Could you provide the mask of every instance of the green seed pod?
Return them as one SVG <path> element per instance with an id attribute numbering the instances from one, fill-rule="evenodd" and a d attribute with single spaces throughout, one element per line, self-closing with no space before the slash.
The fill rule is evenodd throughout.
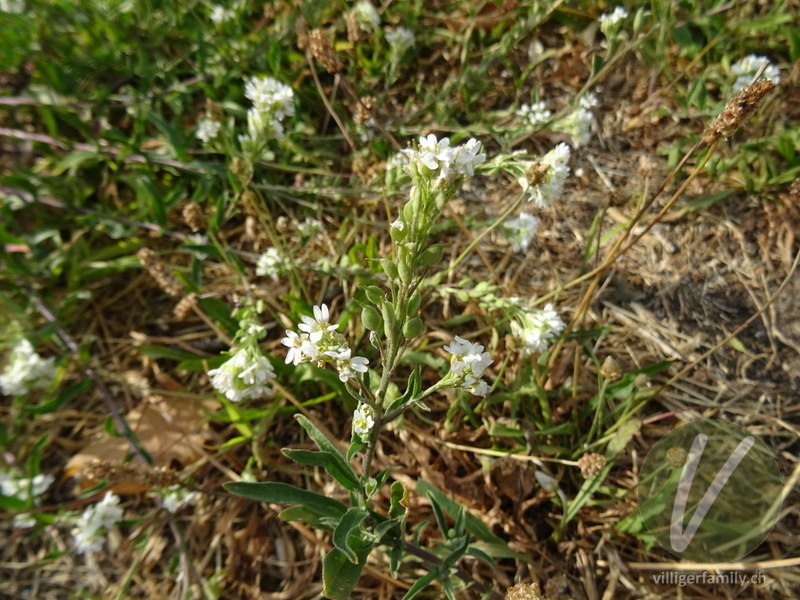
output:
<path id="1" fill-rule="evenodd" d="M 390 235 L 393 240 L 397 242 L 401 242 L 405 240 L 408 235 L 408 229 L 405 224 L 402 220 L 398 219 L 398 220 L 394 222 L 390 228 Z"/>
<path id="2" fill-rule="evenodd" d="M 365 289 L 365 293 L 369 301 L 376 306 L 380 306 L 386 298 L 385 294 L 379 287 L 375 286 L 369 286 Z"/>
<path id="3" fill-rule="evenodd" d="M 400 280 L 406 285 L 410 285 L 413 280 L 413 271 L 411 267 L 405 262 L 400 262 L 398 266 Z"/>
<path id="4" fill-rule="evenodd" d="M 393 305 L 390 302 L 386 301 L 382 305 L 381 313 L 383 318 L 385 335 L 390 342 L 394 336 L 394 328 L 396 320 L 395 318 Z"/>
<path id="5" fill-rule="evenodd" d="M 420 260 L 424 266 L 433 267 L 441 261 L 443 253 L 443 245 L 439 244 L 434 244 L 427 248 L 422 254 Z"/>
<path id="6" fill-rule="evenodd" d="M 399 278 L 397 266 L 388 258 L 385 258 L 380 261 L 383 269 L 387 276 L 391 280 L 395 280 Z"/>
<path id="7" fill-rule="evenodd" d="M 403 330 L 403 334 L 407 340 L 412 340 L 418 337 L 422 333 L 423 329 L 423 322 L 419 317 L 415 317 L 408 320 L 404 325 Z"/>
<path id="8" fill-rule="evenodd" d="M 418 289 L 412 295 L 408 301 L 407 310 L 407 316 L 411 317 L 415 315 L 419 309 L 421 302 L 421 295 Z"/>
<path id="9" fill-rule="evenodd" d="M 379 313 L 373 306 L 366 305 L 362 309 L 362 323 L 366 329 L 377 332 L 381 329 L 383 322 Z"/>

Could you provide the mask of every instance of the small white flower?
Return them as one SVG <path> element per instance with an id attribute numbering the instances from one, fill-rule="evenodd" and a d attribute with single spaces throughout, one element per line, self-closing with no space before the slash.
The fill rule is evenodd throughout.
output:
<path id="1" fill-rule="evenodd" d="M 353 415 L 353 432 L 363 439 L 369 434 L 374 425 L 373 409 L 366 404 L 360 403 Z"/>
<path id="2" fill-rule="evenodd" d="M 386 39 L 390 46 L 392 53 L 400 57 L 404 52 L 415 45 L 415 37 L 413 32 L 406 28 L 402 27 L 398 27 L 393 31 L 387 31 L 385 34 Z"/>
<path id="3" fill-rule="evenodd" d="M 187 505 L 192 505 L 196 504 L 197 498 L 197 493 L 188 490 L 178 485 L 174 485 L 165 489 L 161 495 L 162 506 L 169 512 L 174 514 L 181 508 Z"/>
<path id="4" fill-rule="evenodd" d="M 380 25 L 380 17 L 374 7 L 369 0 L 361 0 L 356 3 L 353 9 L 358 23 L 365 31 L 372 31 L 377 30 Z"/>
<path id="5" fill-rule="evenodd" d="M 589 91 L 586 95 L 579 99 L 579 106 L 587 110 L 598 106 L 598 100 L 595 94 Z"/>
<path id="6" fill-rule="evenodd" d="M 221 122 L 205 118 L 199 121 L 197 126 L 196 137 L 204 143 L 207 143 L 214 139 L 218 136 L 220 130 Z"/>
<path id="7" fill-rule="evenodd" d="M 287 364 L 291 363 L 297 365 L 304 361 L 304 356 L 303 347 L 305 343 L 309 341 L 306 335 L 300 335 L 295 332 L 290 330 L 286 330 L 287 337 L 282 339 L 281 343 L 289 348 L 285 361 Z"/>
<path id="8" fill-rule="evenodd" d="M 210 17 L 211 21 L 217 24 L 221 24 L 225 22 L 234 18 L 235 14 L 233 10 L 224 7 L 220 5 L 214 5 Z"/>
<path id="9" fill-rule="evenodd" d="M 405 223 L 402 220 L 398 219 L 393 222 L 392 223 L 390 227 L 399 231 L 404 231 L 405 227 Z"/>
<path id="10" fill-rule="evenodd" d="M 256 267 L 256 274 L 259 276 L 266 276 L 275 279 L 285 270 L 285 262 L 277 248 L 272 247 L 266 250 L 258 259 Z"/>
<path id="11" fill-rule="evenodd" d="M 776 85 L 780 83 L 780 71 L 776 66 L 772 65 L 767 57 L 752 54 L 745 57 L 736 63 L 731 68 L 731 73 L 738 76 L 733 85 L 733 91 L 738 92 L 751 83 L 754 76 L 764 63 L 768 65 L 762 73 L 762 77 L 771 81 Z"/>
<path id="12" fill-rule="evenodd" d="M 591 137 L 591 128 L 594 117 L 591 111 L 587 108 L 579 107 L 553 125 L 553 129 L 557 131 L 562 131 L 568 134 L 572 139 L 572 145 L 576 148 L 586 145 L 589 141 Z"/>
<path id="13" fill-rule="evenodd" d="M 470 342 L 456 335 L 454 341 L 443 348 L 451 354 L 451 373 L 455 378 L 455 386 L 467 390 L 476 395 L 485 396 L 490 388 L 481 378 L 486 367 L 493 363 L 489 353 L 484 351 L 484 347 L 479 344 Z"/>
<path id="14" fill-rule="evenodd" d="M 481 142 L 471 137 L 467 143 L 461 146 L 457 147 L 453 150 L 453 160 L 456 166 L 456 173 L 474 176 L 474 165 L 485 162 L 486 158 L 486 153 L 480 153 Z"/>
<path id="15" fill-rule="evenodd" d="M 534 201 L 539 208 L 549 208 L 562 194 L 564 182 L 569 173 L 568 163 L 570 156 L 570 149 L 565 143 L 560 143 L 543 157 L 540 162 L 550 167 L 543 181 L 532 188 L 525 177 L 519 180 L 524 189 L 530 191 L 529 201 Z"/>
<path id="16" fill-rule="evenodd" d="M 43 495 L 54 481 L 54 477 L 48 474 L 40 474 L 30 478 L 19 477 L 10 472 L 2 472 L 0 476 L 0 492 L 3 496 L 16 498 L 30 506 L 38 506 Z M 36 520 L 32 515 L 24 514 L 19 514 L 14 516 L 12 523 L 15 528 L 25 529 L 36 526 Z"/>
<path id="17" fill-rule="evenodd" d="M 345 382 L 356 377 L 356 373 L 365 373 L 368 369 L 368 359 L 361 357 L 353 357 L 341 366 L 339 373 L 339 377 L 342 382 Z"/>
<path id="18" fill-rule="evenodd" d="M 245 96 L 253 102 L 254 106 L 259 112 L 271 115 L 280 120 L 295 113 L 292 88 L 275 79 L 267 77 L 253 77 L 245 84 Z"/>
<path id="19" fill-rule="evenodd" d="M 325 332 L 338 330 L 338 325 L 333 325 L 329 324 L 329 311 L 327 305 L 323 304 L 322 305 L 313 307 L 314 318 L 307 316 L 302 316 L 302 322 L 297 327 L 302 331 L 307 333 L 311 342 L 319 342 L 322 338 Z"/>
<path id="20" fill-rule="evenodd" d="M 269 360 L 261 354 L 253 355 L 244 348 L 241 348 L 227 361 L 218 368 L 208 371 L 212 386 L 232 402 L 239 402 L 246 399 L 274 396 L 274 389 L 268 385 L 268 381 L 275 378 L 275 373 Z"/>
<path id="21" fill-rule="evenodd" d="M 622 6 L 617 6 L 613 12 L 609 14 L 604 14 L 600 16 L 598 20 L 601 30 L 607 36 L 613 35 L 616 30 L 617 25 L 623 20 L 628 17 L 628 13 Z"/>
<path id="22" fill-rule="evenodd" d="M 300 224 L 299 231 L 301 236 L 305 238 L 311 238 L 321 233 L 324 229 L 323 224 L 320 220 L 313 218 L 307 218 Z"/>
<path id="23" fill-rule="evenodd" d="M 563 332 L 566 326 L 564 322 L 556 312 L 552 304 L 547 304 L 543 310 L 530 309 L 524 312 L 511 322 L 512 333 L 523 341 L 525 356 L 545 352 L 553 339 Z"/>
<path id="24" fill-rule="evenodd" d="M 506 235 L 515 252 L 527 252 L 533 239 L 534 239 L 539 223 L 538 219 L 534 216 L 523 211 L 517 218 L 507 221 L 503 226 L 506 232 Z"/>
<path id="25" fill-rule="evenodd" d="M 124 510 L 118 506 L 121 498 L 109 492 L 104 497 L 102 501 L 94 505 L 87 507 L 79 518 L 76 526 L 72 531 L 79 553 L 95 552 L 101 549 L 105 541 L 105 532 L 121 520 Z"/>
<path id="26" fill-rule="evenodd" d="M 25 394 L 35 388 L 46 389 L 50 386 L 55 376 L 55 358 L 44 359 L 37 354 L 28 340 L 23 339 L 10 352 L 3 372 L 0 376 L 0 392 L 8 396 L 17 396 Z"/>
<path id="27" fill-rule="evenodd" d="M 23 14 L 25 10 L 25 4 L 23 0 L 0 0 L 0 12 L 10 14 Z"/>
<path id="28" fill-rule="evenodd" d="M 552 118 L 552 111 L 546 109 L 546 105 L 544 101 L 540 101 L 530 105 L 526 104 L 522 104 L 515 114 L 527 120 L 531 126 L 536 126 L 545 124 Z"/>

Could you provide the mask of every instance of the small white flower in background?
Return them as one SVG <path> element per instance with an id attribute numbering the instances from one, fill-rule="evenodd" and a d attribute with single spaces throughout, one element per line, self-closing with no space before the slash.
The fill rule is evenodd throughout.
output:
<path id="1" fill-rule="evenodd" d="M 597 98 L 595 94 L 590 92 L 580 98 L 578 103 L 580 108 L 589 109 L 597 107 L 599 103 Z"/>
<path id="2" fill-rule="evenodd" d="M 412 31 L 404 27 L 398 27 L 391 31 L 386 31 L 385 36 L 388 43 L 389 43 L 392 54 L 401 57 L 405 52 L 405 51 L 414 46 L 415 42 L 415 36 Z"/>
<path id="3" fill-rule="evenodd" d="M 745 57 L 736 63 L 731 68 L 731 74 L 738 76 L 733 85 L 733 91 L 738 92 L 745 88 L 752 80 L 754 76 L 764 63 L 768 65 L 762 73 L 762 77 L 771 81 L 776 85 L 780 83 L 780 71 L 776 66 L 771 64 L 768 58 L 763 56 L 758 56 L 753 54 Z"/>
<path id="4" fill-rule="evenodd" d="M 179 485 L 175 485 L 165 489 L 161 495 L 162 505 L 167 511 L 174 514 L 181 508 L 187 505 L 192 505 L 196 504 L 197 498 L 197 493 L 189 490 Z"/>
<path id="5" fill-rule="evenodd" d="M 313 218 L 307 218 L 299 225 L 299 232 L 302 237 L 307 238 L 311 238 L 316 236 L 324 230 L 323 223 L 319 219 Z"/>
<path id="6" fill-rule="evenodd" d="M 515 252 L 527 252 L 533 239 L 534 239 L 539 222 L 535 216 L 522 212 L 517 218 L 507 221 L 503 225 L 507 238 L 512 247 Z"/>
<path id="7" fill-rule="evenodd" d="M 10 352 L 3 372 L 0 376 L 0 392 L 8 396 L 17 396 L 25 394 L 35 388 L 46 389 L 51 385 L 55 375 L 55 358 L 44 359 L 37 354 L 28 340 L 23 339 Z"/>
<path id="8" fill-rule="evenodd" d="M 387 161 L 386 165 L 386 169 L 388 170 L 402 167 L 409 164 L 409 159 L 404 151 L 399 151 L 391 158 Z"/>
<path id="9" fill-rule="evenodd" d="M 553 124 L 553 130 L 567 133 L 572 139 L 572 145 L 576 148 L 583 146 L 588 143 L 591 137 L 591 128 L 594 118 L 593 113 L 589 109 L 597 104 L 596 98 L 590 94 L 591 98 L 587 97 L 582 98 L 579 102 L 579 107 L 575 109 L 565 117 Z M 592 99 L 596 104 L 591 104 Z"/>
<path id="10" fill-rule="evenodd" d="M 352 426 L 354 433 L 359 436 L 365 443 L 368 439 L 369 434 L 374 425 L 373 411 L 371 407 L 361 402 L 354 413 Z"/>
<path id="11" fill-rule="evenodd" d="M 314 317 L 303 316 L 298 328 L 302 333 L 286 330 L 286 337 L 281 340 L 282 344 L 289 348 L 284 362 L 297 365 L 303 362 L 314 362 L 320 367 L 329 362 L 338 371 L 340 380 L 346 382 L 356 378 L 358 373 L 366 373 L 368 366 L 368 359 L 361 357 L 353 357 L 352 352 L 344 336 L 337 332 L 338 324 L 329 324 L 330 316 L 328 307 L 324 304 L 313 307 Z"/>
<path id="12" fill-rule="evenodd" d="M 77 549 L 80 554 L 95 552 L 101 549 L 105 541 L 105 533 L 122 519 L 124 510 L 119 507 L 120 498 L 109 491 L 99 503 L 87 507 L 79 518 L 76 527 L 71 531 L 77 544 Z"/>
<path id="13" fill-rule="evenodd" d="M 220 131 L 221 123 L 217 121 L 205 118 L 199 121 L 197 126 L 196 137 L 204 143 L 207 143 L 217 137 Z"/>
<path id="14" fill-rule="evenodd" d="M 210 17 L 211 21 L 217 24 L 221 24 L 234 18 L 235 14 L 233 10 L 224 7 L 220 5 L 214 5 Z"/>
<path id="15" fill-rule="evenodd" d="M 533 201 L 540 208 L 549 208 L 562 194 L 564 182 L 569 173 L 568 163 L 570 156 L 570 149 L 566 144 L 560 143 L 552 150 L 547 153 L 539 162 L 550 167 L 541 182 L 532 187 L 526 176 L 520 177 L 518 181 L 525 191 L 530 193 L 528 200 Z"/>
<path id="16" fill-rule="evenodd" d="M 617 6 L 613 12 L 609 14 L 604 14 L 599 17 L 598 21 L 602 32 L 608 37 L 613 36 L 617 29 L 619 23 L 628 17 L 628 13 L 622 6 Z"/>
<path id="17" fill-rule="evenodd" d="M 552 116 L 552 111 L 546 109 L 546 105 L 544 101 L 540 101 L 530 105 L 526 104 L 522 104 L 515 114 L 523 118 L 532 126 L 542 125 L 548 122 Z"/>
<path id="18" fill-rule="evenodd" d="M 372 31 L 377 30 L 380 25 L 380 17 L 372 4 L 367 0 L 361 0 L 356 3 L 353 9 L 358 23 L 364 31 Z"/>
<path id="19" fill-rule="evenodd" d="M 281 255 L 277 248 L 272 247 L 267 249 L 258 259 L 256 267 L 256 275 L 261 276 L 266 276 L 275 279 L 286 269 L 286 262 Z"/>
<path id="20" fill-rule="evenodd" d="M 55 480 L 52 475 L 39 474 L 32 478 L 19 477 L 9 472 L 2 472 L 0 476 L 0 492 L 3 496 L 15 498 L 31 506 L 38 506 L 43 495 Z M 32 515 L 18 514 L 13 519 L 12 523 L 15 528 L 30 528 L 36 525 L 36 520 Z"/>
<path id="21" fill-rule="evenodd" d="M 485 369 L 494 362 L 488 352 L 484 352 L 484 347 L 479 344 L 470 342 L 456 335 L 454 341 L 443 348 L 452 355 L 451 357 L 451 366 L 450 373 L 455 379 L 455 386 L 470 391 L 473 395 L 485 396 L 491 389 L 481 378 Z"/>
<path id="22" fill-rule="evenodd" d="M 275 79 L 268 77 L 253 77 L 245 84 L 245 96 L 253 102 L 254 106 L 258 111 L 269 114 L 280 120 L 284 118 L 295 114 L 294 95 L 292 88 Z"/>
<path id="23" fill-rule="evenodd" d="M 23 14 L 25 10 L 25 5 L 23 0 L 0 0 L 0 12 L 11 14 Z"/>
<path id="24" fill-rule="evenodd" d="M 232 357 L 218 368 L 208 371 L 212 386 L 232 402 L 239 402 L 246 399 L 274 396 L 274 389 L 268 385 L 269 381 L 275 378 L 275 372 L 269 360 L 262 355 L 240 347 Z"/>
<path id="25" fill-rule="evenodd" d="M 522 340 L 524 347 L 524 356 L 545 352 L 553 340 L 565 330 L 565 323 L 555 311 L 552 304 L 547 304 L 543 310 L 533 309 L 527 309 L 516 316 L 516 320 L 511 321 L 512 334 Z"/>

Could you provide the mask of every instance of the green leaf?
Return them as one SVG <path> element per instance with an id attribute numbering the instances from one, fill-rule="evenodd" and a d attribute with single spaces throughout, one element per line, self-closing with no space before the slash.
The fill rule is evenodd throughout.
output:
<path id="1" fill-rule="evenodd" d="M 23 405 L 22 409 L 24 413 L 33 414 L 45 414 L 53 412 L 76 397 L 86 392 L 93 387 L 94 382 L 90 380 L 85 381 L 69 386 L 61 390 L 55 398 L 36 406 Z"/>
<path id="2" fill-rule="evenodd" d="M 320 449 L 323 452 L 329 454 L 336 471 L 329 471 L 338 481 L 350 491 L 354 491 L 357 487 L 359 479 L 355 472 L 343 453 L 336 444 L 321 431 L 317 427 L 313 422 L 303 415 L 296 415 L 297 420 Z M 356 487 L 350 488 L 343 481 L 355 482 Z M 340 474 L 338 478 L 334 473 Z"/>
<path id="3" fill-rule="evenodd" d="M 168 359 L 180 361 L 187 360 L 197 359 L 199 355 L 163 346 L 149 345 L 143 345 L 136 348 L 136 349 L 139 354 L 147 357 L 159 359 Z"/>
<path id="4" fill-rule="evenodd" d="M 358 564 L 358 558 L 355 551 L 350 544 L 350 538 L 359 527 L 369 514 L 363 507 L 350 507 L 340 521 L 333 534 L 332 539 L 334 546 L 347 556 L 348 559 L 351 563 Z"/>
<path id="5" fill-rule="evenodd" d="M 606 459 L 612 459 L 618 455 L 627 445 L 631 439 L 641 428 L 642 422 L 638 419 L 633 418 L 624 422 L 616 432 L 609 442 L 606 451 Z"/>
<path id="6" fill-rule="evenodd" d="M 320 515 L 337 518 L 341 518 L 346 512 L 347 508 L 343 503 L 324 495 L 309 491 L 282 482 L 228 482 L 222 486 L 231 493 L 247 498 L 264 502 L 280 504 L 302 505 Z"/>
<path id="7" fill-rule="evenodd" d="M 359 580 L 372 546 L 366 545 L 356 551 L 358 562 L 353 564 L 344 553 L 337 548 L 332 549 L 325 557 L 323 561 L 323 594 L 332 600 L 348 600 Z"/>
<path id="8" fill-rule="evenodd" d="M 81 151 L 76 151 L 68 155 L 58 162 L 52 169 L 52 174 L 56 176 L 60 175 L 65 171 L 70 170 L 70 174 L 74 175 L 75 171 L 79 168 L 82 163 L 92 160 L 98 160 L 102 158 L 96 151 L 80 150 Z"/>
<path id="9" fill-rule="evenodd" d="M 318 467 L 322 467 L 348 491 L 356 491 L 359 487 L 359 482 L 351 468 L 342 472 L 340 465 L 335 456 L 328 452 L 319 452 L 302 449 L 283 449 L 282 453 L 292 460 L 301 464 Z"/>
<path id="10" fill-rule="evenodd" d="M 287 522 L 296 521 L 301 521 L 317 529 L 332 533 L 338 523 L 336 519 L 323 515 L 305 506 L 299 505 L 287 508 L 279 513 L 279 518 Z"/>
<path id="11" fill-rule="evenodd" d="M 437 571 L 431 571 L 416 581 L 404 596 L 402 600 L 411 600 L 431 583 L 436 580 L 439 574 Z"/>

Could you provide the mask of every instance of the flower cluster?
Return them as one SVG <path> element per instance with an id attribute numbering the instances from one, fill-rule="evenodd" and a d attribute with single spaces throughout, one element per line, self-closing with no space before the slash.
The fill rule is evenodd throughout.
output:
<path id="1" fill-rule="evenodd" d="M 491 388 L 482 378 L 484 369 L 493 363 L 488 352 L 484 352 L 484 347 L 479 344 L 470 342 L 456 335 L 455 340 L 443 348 L 453 356 L 451 356 L 451 365 L 449 377 L 453 377 L 455 381 L 455 387 L 465 389 L 478 396 L 485 397 Z"/>
<path id="2" fill-rule="evenodd" d="M 404 27 L 398 27 L 392 31 L 387 31 L 384 36 L 389 44 L 393 61 L 397 60 L 409 49 L 415 45 L 415 36 L 412 31 Z"/>
<path id="3" fill-rule="evenodd" d="M 770 63 L 769 59 L 762 56 L 752 55 L 747 56 L 731 66 L 731 74 L 738 76 L 733 85 L 733 91 L 739 92 L 749 85 L 754 76 L 764 63 L 768 64 L 761 75 L 771 81 L 776 85 L 780 83 L 780 73 L 778 68 Z"/>
<path id="4" fill-rule="evenodd" d="M 546 123 L 552 118 L 552 111 L 546 109 L 546 105 L 544 101 L 540 101 L 532 104 L 533 105 L 522 104 L 515 114 L 525 119 L 530 126 L 535 127 Z"/>
<path id="5" fill-rule="evenodd" d="M 380 17 L 374 7 L 369 0 L 361 0 L 353 6 L 353 11 L 356 21 L 364 31 L 372 31 L 377 30 L 380 25 Z"/>
<path id="6" fill-rule="evenodd" d="M 80 554 L 95 552 L 101 549 L 105 541 L 105 532 L 121 521 L 124 511 L 119 506 L 120 498 L 109 491 L 100 502 L 87 508 L 79 518 L 77 524 L 72 533 L 77 545 L 77 549 Z"/>
<path id="7" fill-rule="evenodd" d="M 358 436 L 365 444 L 368 440 L 368 437 L 374 425 L 373 409 L 369 406 L 361 402 L 354 413 L 352 422 L 353 436 Z"/>
<path id="8" fill-rule="evenodd" d="M 189 505 L 194 505 L 197 500 L 197 493 L 190 491 L 179 485 L 174 485 L 165 489 L 161 495 L 162 507 L 171 513 L 175 513 L 184 506 Z"/>
<path id="9" fill-rule="evenodd" d="M 580 99 L 578 107 L 565 117 L 554 124 L 553 129 L 567 133 L 572 139 L 573 146 L 577 148 L 584 145 L 589 141 L 591 134 L 591 127 L 593 120 L 593 115 L 590 109 L 598 105 L 597 99 L 594 94 L 590 93 Z"/>
<path id="10" fill-rule="evenodd" d="M 311 238 L 316 236 L 324 230 L 323 223 L 319 219 L 313 218 L 307 218 L 300 224 L 299 229 L 300 236 L 304 238 Z"/>
<path id="11" fill-rule="evenodd" d="M 54 481 L 54 477 L 50 475 L 39 474 L 32 478 L 19 477 L 9 472 L 0 473 L 0 491 L 3 496 L 16 498 L 30 506 L 38 506 L 43 495 Z M 34 526 L 36 522 L 33 517 L 23 514 L 17 514 L 12 521 L 15 528 L 29 528 Z"/>
<path id="12" fill-rule="evenodd" d="M 266 77 L 253 77 L 245 84 L 245 96 L 254 103 L 248 111 L 248 133 L 239 136 L 239 140 L 244 150 L 256 153 L 271 138 L 281 139 L 284 135 L 283 120 L 295 114 L 294 99 L 292 88 L 272 78 Z"/>
<path id="13" fill-rule="evenodd" d="M 518 180 L 524 191 L 528 191 L 530 195 L 528 200 L 534 202 L 540 208 L 549 208 L 562 194 L 564 182 L 569 173 L 568 163 L 570 156 L 570 149 L 566 144 L 560 143 L 539 161 L 540 166 L 547 167 L 547 171 L 533 183 L 528 176 L 520 177 Z"/>
<path id="14" fill-rule="evenodd" d="M 275 372 L 269 360 L 258 352 L 254 346 L 250 348 L 240 348 L 236 350 L 232 357 L 218 368 L 208 371 L 212 386 L 232 402 L 239 402 L 245 399 L 265 397 L 270 397 L 274 395 L 274 389 L 267 383 L 275 377 Z"/>
<path id="15" fill-rule="evenodd" d="M 38 355 L 28 340 L 23 339 L 11 351 L 4 371 L 0 376 L 0 392 L 8 396 L 18 396 L 28 393 L 34 388 L 46 389 L 50 386 L 54 378 L 54 357 L 45 359 Z"/>
<path id="16" fill-rule="evenodd" d="M 287 266 L 286 261 L 277 248 L 271 247 L 266 250 L 263 254 L 259 256 L 256 267 L 256 274 L 259 276 L 266 276 L 275 279 L 286 270 Z"/>
<path id="17" fill-rule="evenodd" d="M 297 365 L 303 362 L 315 362 L 318 366 L 322 366 L 326 363 L 331 363 L 339 373 L 339 377 L 342 382 L 346 382 L 367 371 L 368 360 L 362 357 L 352 356 L 352 352 L 344 336 L 337 332 L 338 325 L 329 323 L 330 317 L 328 306 L 322 305 L 313 307 L 314 317 L 302 316 L 302 322 L 297 326 L 301 333 L 286 329 L 286 337 L 280 341 L 289 348 L 285 362 Z"/>
<path id="18" fill-rule="evenodd" d="M 474 138 L 470 138 L 465 144 L 455 147 L 451 147 L 449 137 L 438 141 L 434 134 L 430 134 L 426 137 L 420 137 L 417 148 L 409 148 L 403 151 L 409 163 L 403 167 L 407 174 L 417 183 L 423 182 L 431 184 L 433 188 L 444 188 L 453 184 L 457 179 L 467 176 L 473 176 L 475 165 L 482 163 L 486 160 L 486 153 L 480 153 L 481 143 Z"/>
<path id="19" fill-rule="evenodd" d="M 211 12 L 210 17 L 211 21 L 216 24 L 221 24 L 230 20 L 234 18 L 235 14 L 233 10 L 224 7 L 220 5 L 214 5 Z"/>
<path id="20" fill-rule="evenodd" d="M 546 351 L 551 341 L 565 329 L 565 324 L 555 311 L 552 304 L 547 304 L 543 310 L 533 309 L 526 309 L 519 313 L 511 323 L 512 333 L 523 341 L 525 356 Z"/>
<path id="21" fill-rule="evenodd" d="M 629 16 L 628 12 L 621 6 L 617 6 L 613 12 L 609 14 L 604 14 L 599 17 L 598 22 L 599 22 L 601 31 L 608 37 L 612 37 L 616 32 L 620 22 Z"/>
<path id="22" fill-rule="evenodd" d="M 515 252 L 527 252 L 535 235 L 539 222 L 535 216 L 522 212 L 517 218 L 506 221 L 503 225 L 507 238 Z"/>
<path id="23" fill-rule="evenodd" d="M 221 123 L 218 121 L 206 118 L 202 118 L 198 123 L 196 134 L 196 137 L 204 143 L 207 143 L 216 138 L 220 132 Z"/>

